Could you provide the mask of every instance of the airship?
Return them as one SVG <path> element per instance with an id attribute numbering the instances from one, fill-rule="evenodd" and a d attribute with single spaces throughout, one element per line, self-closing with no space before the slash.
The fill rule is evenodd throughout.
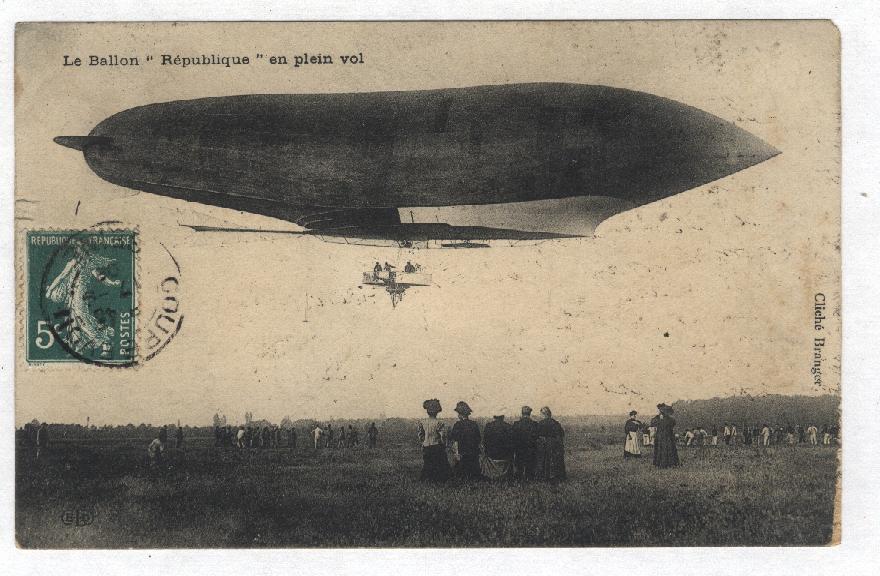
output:
<path id="1" fill-rule="evenodd" d="M 278 232 L 319 236 L 325 240 L 396 245 L 488 246 L 492 240 L 516 242 L 592 236 L 599 223 L 615 215 L 718 180 L 772 158 L 780 151 L 730 122 L 689 105 L 648 93 L 604 86 L 564 83 L 529 83 L 426 90 L 352 93 L 238 95 L 154 103 L 123 110 L 101 121 L 85 136 L 57 136 L 54 142 L 82 152 L 86 163 L 98 177 L 120 186 L 162 196 L 266 216 L 298 225 Z M 269 231 L 273 230 L 192 226 L 195 230 Z"/>

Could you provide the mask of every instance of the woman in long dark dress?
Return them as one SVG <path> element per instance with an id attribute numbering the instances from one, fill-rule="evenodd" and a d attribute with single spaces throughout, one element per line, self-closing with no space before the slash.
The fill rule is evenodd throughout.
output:
<path id="1" fill-rule="evenodd" d="M 671 406 L 662 403 L 658 405 L 659 415 L 652 420 L 652 424 L 656 421 L 657 430 L 656 434 L 653 459 L 654 466 L 661 468 L 667 468 L 679 465 L 679 460 L 676 445 L 674 432 L 675 420 L 672 416 L 674 412 Z"/>
<path id="2" fill-rule="evenodd" d="M 458 414 L 458 420 L 453 426 L 449 438 L 457 458 L 454 470 L 455 477 L 471 480 L 481 479 L 482 475 L 479 458 L 481 438 L 479 426 L 468 418 L 472 412 L 467 402 L 459 401 L 454 409 Z"/>
<path id="3" fill-rule="evenodd" d="M 451 474 L 451 470 L 446 453 L 446 439 L 447 433 L 445 424 L 436 417 L 442 409 L 438 399 L 429 399 L 422 404 L 427 413 L 428 417 L 419 423 L 419 438 L 423 451 L 423 467 L 420 480 L 442 482 L 448 480 Z"/>
<path id="4" fill-rule="evenodd" d="M 535 477 L 539 480 L 546 480 L 557 481 L 566 479 L 566 472 L 564 452 L 564 432 L 560 423 L 552 418 L 552 413 L 549 407 L 543 407 L 540 412 L 544 417 L 536 426 L 537 437 L 536 470 Z"/>

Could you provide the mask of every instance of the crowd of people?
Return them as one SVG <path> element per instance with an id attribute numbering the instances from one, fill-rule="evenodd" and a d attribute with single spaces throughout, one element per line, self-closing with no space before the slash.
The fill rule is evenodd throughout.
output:
<path id="1" fill-rule="evenodd" d="M 821 444 L 827 446 L 839 444 L 839 427 L 825 424 L 820 430 L 814 423 L 804 426 L 800 424 L 773 425 L 744 425 L 739 429 L 736 424 L 725 422 L 720 426 L 687 428 L 683 434 L 674 433 L 675 420 L 672 416 L 673 412 L 672 407 L 661 403 L 658 407 L 659 413 L 648 422 L 638 420 L 636 411 L 631 411 L 624 427 L 624 458 L 641 457 L 641 447 L 654 446 L 654 463 L 661 467 L 670 462 L 678 463 L 676 446 L 692 447 L 715 446 L 759 446 L 808 444 L 814 446 Z"/>
<path id="2" fill-rule="evenodd" d="M 542 417 L 539 421 L 531 418 L 532 407 L 522 406 L 520 419 L 512 424 L 506 422 L 504 414 L 496 414 L 481 430 L 478 424 L 469 418 L 473 412 L 467 402 L 459 401 L 454 409 L 459 419 L 450 427 L 436 416 L 443 410 L 439 399 L 429 399 L 422 404 L 428 416 L 419 422 L 418 435 L 423 455 L 422 481 L 444 482 L 452 478 L 467 480 L 489 479 L 494 480 L 512 479 L 558 481 L 565 479 L 564 431 L 560 423 L 552 417 L 552 410 L 546 406 L 540 409 Z"/>

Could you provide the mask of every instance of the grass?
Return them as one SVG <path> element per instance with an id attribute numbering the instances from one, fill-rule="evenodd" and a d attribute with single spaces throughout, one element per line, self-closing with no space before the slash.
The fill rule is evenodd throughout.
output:
<path id="1" fill-rule="evenodd" d="M 191 438 L 185 451 L 172 452 L 172 465 L 164 472 L 150 471 L 144 462 L 145 446 L 142 441 L 56 441 L 49 455 L 36 462 L 32 449 L 17 449 L 16 530 L 19 545 L 28 548 L 142 548 L 189 547 L 558 546 L 823 545 L 831 538 L 838 451 L 821 447 L 799 447 L 681 449 L 682 467 L 658 471 L 650 464 L 650 451 L 641 460 L 623 461 L 621 445 L 603 445 L 572 433 L 566 450 L 569 480 L 560 484 L 528 483 L 451 483 L 439 486 L 418 482 L 421 459 L 419 447 L 398 442 L 372 451 L 362 448 L 315 453 L 303 446 L 294 453 L 285 448 L 244 452 L 212 448 L 210 439 Z M 85 527 L 62 524 L 65 510 L 94 510 L 94 521 Z"/>

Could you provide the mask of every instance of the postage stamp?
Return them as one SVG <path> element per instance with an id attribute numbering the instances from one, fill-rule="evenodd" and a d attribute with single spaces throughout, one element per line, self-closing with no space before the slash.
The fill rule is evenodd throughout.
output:
<path id="1" fill-rule="evenodd" d="M 136 268 L 135 263 L 136 232 L 132 230 L 90 230 L 86 231 L 31 231 L 27 233 L 27 359 L 29 363 L 82 362 L 103 365 L 131 365 L 135 359 Z"/>

